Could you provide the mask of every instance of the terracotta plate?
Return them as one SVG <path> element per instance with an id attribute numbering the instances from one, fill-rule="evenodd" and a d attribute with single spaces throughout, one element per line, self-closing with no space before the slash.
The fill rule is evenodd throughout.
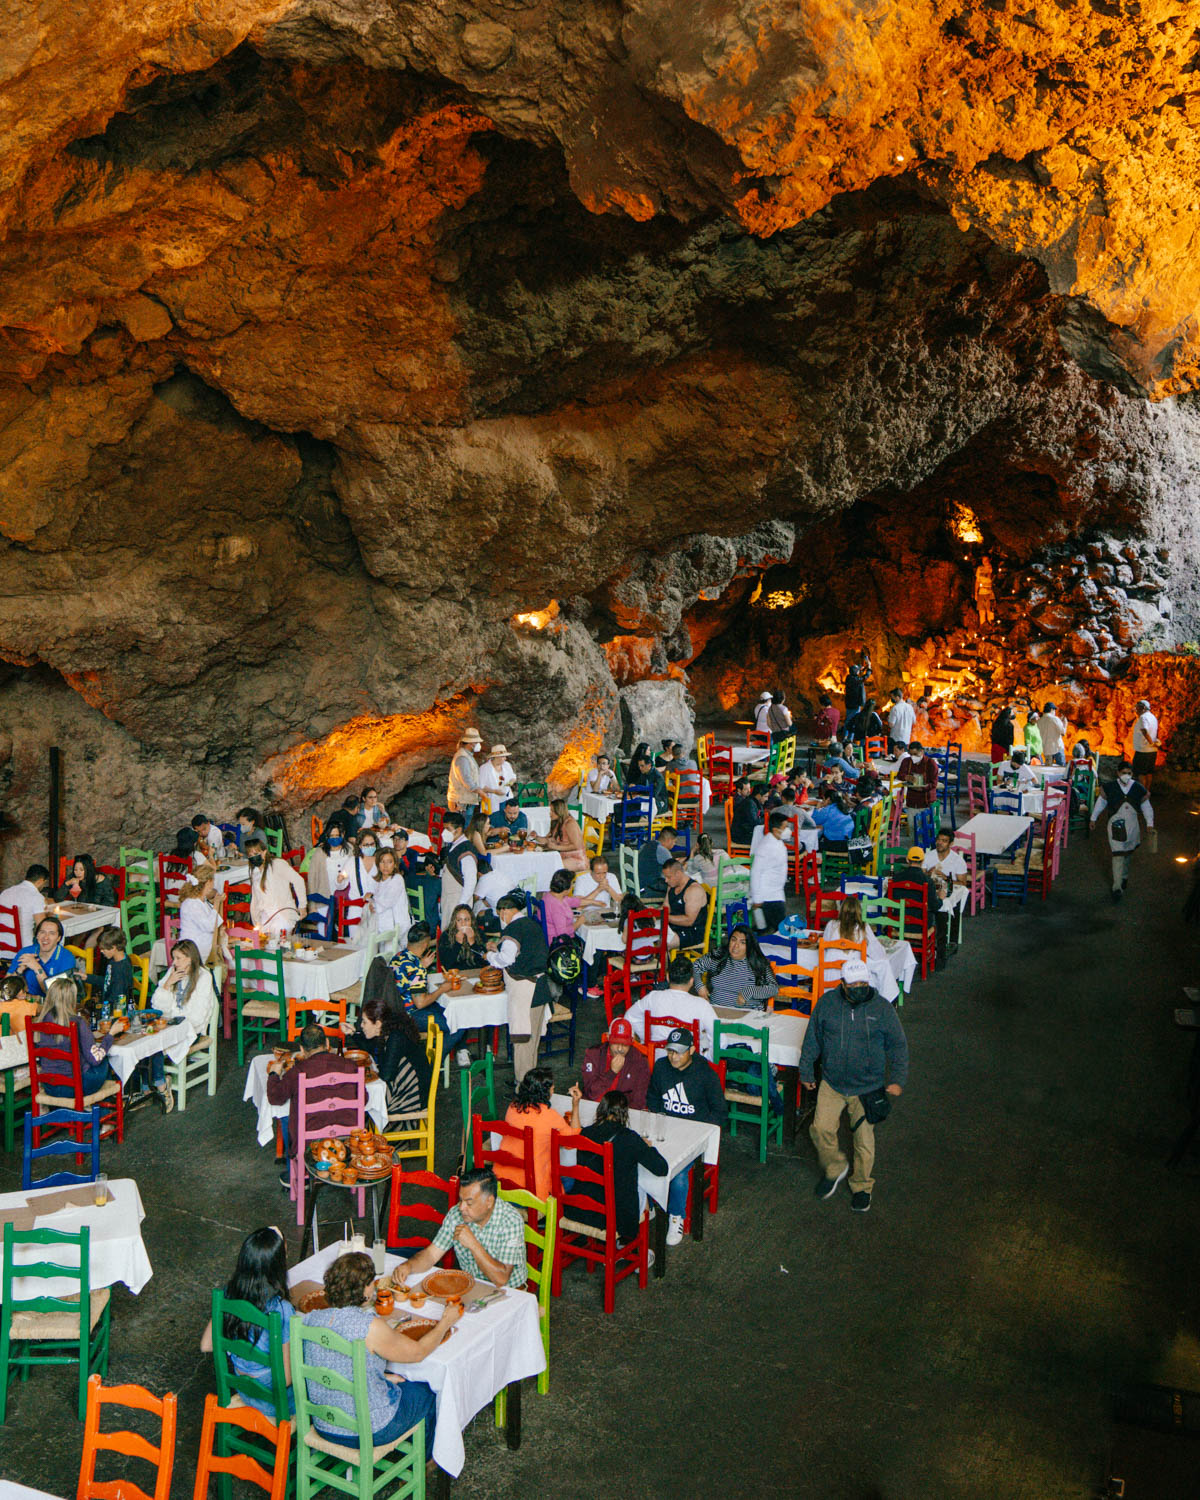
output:
<path id="1" fill-rule="evenodd" d="M 432 1271 L 421 1284 L 424 1291 L 430 1296 L 439 1300 L 463 1296 L 473 1285 L 474 1277 L 468 1273 L 460 1270 L 443 1270 Z"/>

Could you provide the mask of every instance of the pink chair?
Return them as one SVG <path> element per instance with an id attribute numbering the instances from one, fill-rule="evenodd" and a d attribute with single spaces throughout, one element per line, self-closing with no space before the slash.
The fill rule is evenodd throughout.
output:
<path id="1" fill-rule="evenodd" d="M 0 907 L 0 958 L 11 958 L 22 947 L 20 923 L 20 913 L 18 907 Z"/>
<path id="2" fill-rule="evenodd" d="M 1039 836 L 1044 842 L 1046 835 L 1047 819 L 1054 814 L 1059 814 L 1055 840 L 1055 867 L 1053 873 L 1055 879 L 1058 874 L 1058 866 L 1062 850 L 1066 848 L 1068 840 L 1069 810 L 1069 788 L 1066 782 L 1047 782 L 1044 789 L 1043 811 Z"/>
<path id="3" fill-rule="evenodd" d="M 951 847 L 962 854 L 968 867 L 969 914 L 975 915 L 978 909 L 986 905 L 986 876 L 978 861 L 976 850 L 976 838 L 974 834 L 958 831 L 954 836 Z"/>
<path id="4" fill-rule="evenodd" d="M 984 814 L 990 812 L 990 804 L 986 777 L 977 773 L 967 773 L 969 815 Z"/>
<path id="5" fill-rule="evenodd" d="M 297 1133 L 291 1167 L 291 1194 L 297 1206 L 297 1224 L 304 1225 L 305 1193 L 307 1175 L 304 1164 L 307 1145 L 329 1136 L 348 1136 L 352 1130 L 365 1128 L 365 1071 L 359 1068 L 352 1074 L 343 1073 L 310 1079 L 302 1075 L 298 1078 Z M 357 1190 L 357 1214 L 361 1219 L 365 1212 L 365 1193 Z M 331 1123 L 331 1115 L 352 1113 L 354 1117 L 349 1123 Z"/>
<path id="6" fill-rule="evenodd" d="M 234 973 L 231 966 L 226 974 L 222 994 L 222 1024 L 224 1037 L 228 1042 L 232 1037 L 232 1028 L 235 1009 Z M 255 946 L 257 941 L 257 933 L 252 926 L 229 925 L 226 930 L 227 937 L 231 950 L 238 945 Z"/>
<path id="7" fill-rule="evenodd" d="M 895 846 L 899 844 L 901 831 L 905 820 L 907 787 L 896 783 L 893 792 L 893 798 L 887 840 L 889 846 Z"/>
<path id="8" fill-rule="evenodd" d="M 167 964 L 171 964 L 174 946 L 179 940 L 179 933 L 180 925 L 178 912 L 169 912 L 164 908 L 162 912 L 161 928 L 163 937 Z"/>

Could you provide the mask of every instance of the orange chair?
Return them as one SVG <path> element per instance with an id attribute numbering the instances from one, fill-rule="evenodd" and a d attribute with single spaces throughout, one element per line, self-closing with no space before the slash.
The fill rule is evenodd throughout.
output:
<path id="1" fill-rule="evenodd" d="M 733 798 L 731 794 L 725 799 L 724 810 L 726 833 L 726 848 L 731 857 L 750 858 L 750 843 L 735 843 L 732 835 Z"/>
<path id="2" fill-rule="evenodd" d="M 853 953 L 866 963 L 866 939 L 856 942 L 826 938 L 819 939 L 816 993 L 818 999 L 840 983 L 842 965 Z"/>
<path id="3" fill-rule="evenodd" d="M 215 1394 L 209 1394 L 206 1398 L 193 1500 L 207 1500 L 212 1475 L 230 1477 L 258 1486 L 268 1492 L 271 1500 L 285 1500 L 288 1486 L 292 1424 L 285 1420 L 277 1425 L 252 1407 L 244 1406 L 221 1408 Z M 235 1427 L 276 1447 L 271 1473 L 245 1452 L 224 1458 L 214 1452 L 216 1429 L 221 1426 Z"/>
<path id="4" fill-rule="evenodd" d="M 797 964 L 779 964 L 773 966 L 779 985 L 778 995 L 768 1002 L 768 1011 L 778 1010 L 782 1011 L 795 1010 L 809 1015 L 817 1000 L 814 971 Z"/>
<path id="5" fill-rule="evenodd" d="M 104 1388 L 99 1375 L 91 1375 L 88 1384 L 84 1442 L 76 1500 L 169 1500 L 175 1452 L 177 1397 L 170 1392 L 160 1400 L 140 1386 L 126 1385 Z M 110 1451 L 141 1460 L 157 1469 L 152 1496 L 128 1478 L 98 1482 L 95 1477 L 96 1458 L 100 1451 Z M 99 1427 L 102 1405 L 120 1406 L 147 1412 L 160 1420 L 160 1444 L 156 1447 L 139 1434 L 127 1430 L 101 1434 Z"/>
<path id="6" fill-rule="evenodd" d="M 321 818 L 313 813 L 310 817 L 310 844 L 314 846 L 318 843 L 323 829 L 323 823 Z"/>
<path id="7" fill-rule="evenodd" d="M 252 925 L 250 916 L 252 891 L 249 882 L 226 884 L 223 897 L 223 918 L 227 925 L 239 924 Z"/>
<path id="8" fill-rule="evenodd" d="M 317 1000 L 306 1000 L 289 997 L 287 1003 L 287 1039 L 289 1043 L 295 1041 L 304 1025 L 311 1020 L 320 1026 L 326 1037 L 336 1042 L 344 1042 L 347 1023 L 347 1003 L 344 995 Z M 331 1013 L 337 1014 L 337 1024 L 328 1024 L 320 1018 Z"/>
<path id="9" fill-rule="evenodd" d="M 886 736 L 867 736 L 864 742 L 865 754 L 868 761 L 877 757 L 882 759 L 887 757 L 888 742 Z"/>

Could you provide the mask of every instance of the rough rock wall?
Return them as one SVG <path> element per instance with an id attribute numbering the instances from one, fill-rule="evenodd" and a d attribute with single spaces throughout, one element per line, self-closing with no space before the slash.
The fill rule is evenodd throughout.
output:
<path id="1" fill-rule="evenodd" d="M 1183 532 L 1194 488 L 1178 488 L 1194 435 L 1173 401 L 1156 411 L 1080 373 L 1063 349 L 1126 389 L 1176 390 L 1191 378 L 1189 142 L 1172 123 L 1189 105 L 1190 36 L 1183 6 L 995 7 L 606 3 L 382 4 L 366 1 L 63 4 L 18 19 L 0 42 L 0 594 L 0 657 L 25 669 L 0 685 L 0 702 L 37 744 L 74 733 L 101 753 L 154 764 L 155 832 L 203 796 L 225 812 L 251 790 L 294 811 L 355 781 L 433 775 L 464 718 L 521 745 L 522 770 L 573 772 L 616 728 L 615 676 L 677 675 L 719 625 L 688 606 L 777 555 L 793 529 L 873 494 L 901 498 L 944 477 L 1004 474 L 1013 527 L 1059 536 L 1085 520 Z M 148 827 L 147 811 L 80 792 L 67 812 L 81 839 L 107 847 Z M 10 799 L 29 826 L 37 779 L 26 751 L 6 764 Z M 563 610 L 551 633 L 512 624 L 554 598 Z"/>

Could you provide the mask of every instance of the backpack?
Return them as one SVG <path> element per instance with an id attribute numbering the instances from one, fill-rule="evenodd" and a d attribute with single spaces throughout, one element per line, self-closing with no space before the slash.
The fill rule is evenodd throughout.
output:
<path id="1" fill-rule="evenodd" d="M 560 934 L 550 945 L 547 962 L 547 974 L 565 988 L 577 982 L 581 977 L 583 970 L 583 944 L 577 936 L 569 934 Z"/>

